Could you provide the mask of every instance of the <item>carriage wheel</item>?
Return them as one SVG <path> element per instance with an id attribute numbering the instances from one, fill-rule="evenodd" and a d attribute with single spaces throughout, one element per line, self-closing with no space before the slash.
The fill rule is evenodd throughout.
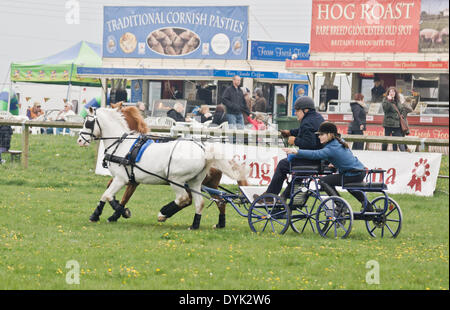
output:
<path id="1" fill-rule="evenodd" d="M 367 230 L 372 237 L 383 237 L 386 235 L 390 236 L 393 238 L 397 237 L 400 232 L 402 225 L 402 213 L 400 208 L 397 202 L 390 198 L 387 198 L 388 207 L 385 213 L 383 213 L 386 201 L 386 196 L 381 196 L 374 199 L 371 203 L 379 214 L 374 215 L 373 219 L 367 220 L 365 221 Z"/>
<path id="2" fill-rule="evenodd" d="M 262 195 L 255 200 L 250 207 L 248 214 L 248 220 L 250 228 L 254 232 L 262 232 L 267 231 L 275 233 L 284 234 L 289 226 L 291 218 L 291 212 L 289 208 L 283 200 L 283 199 L 276 195 L 268 193 L 263 195 Z"/>
<path id="3" fill-rule="evenodd" d="M 320 197 L 317 197 L 315 191 L 309 190 L 306 193 L 298 192 L 291 198 L 291 202 L 290 206 L 291 210 L 291 220 L 290 225 L 295 232 L 300 233 L 304 232 L 305 228 L 310 227 L 314 233 L 316 224 L 313 224 L 313 220 L 316 221 L 316 213 L 319 206 L 321 202 Z"/>
<path id="4" fill-rule="evenodd" d="M 336 196 L 331 196 L 324 200 L 319 207 L 316 216 L 316 223 L 317 229 L 321 236 L 323 237 L 346 238 L 351 231 L 353 222 L 353 212 L 350 206 L 343 198 Z"/>

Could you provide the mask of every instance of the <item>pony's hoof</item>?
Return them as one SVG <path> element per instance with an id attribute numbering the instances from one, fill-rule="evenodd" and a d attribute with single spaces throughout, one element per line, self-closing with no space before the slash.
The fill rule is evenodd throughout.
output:
<path id="1" fill-rule="evenodd" d="M 159 213 L 158 216 L 158 222 L 165 222 L 167 219 L 168 218 L 161 213 Z"/>
<path id="2" fill-rule="evenodd" d="M 117 216 L 113 215 L 109 217 L 107 221 L 110 223 L 113 222 L 117 222 L 118 218 Z"/>
<path id="3" fill-rule="evenodd" d="M 125 208 L 123 213 L 122 216 L 127 219 L 131 217 L 131 211 L 127 208 Z"/>
<path id="4" fill-rule="evenodd" d="M 92 215 L 91 215 L 89 219 L 90 222 L 94 223 L 98 222 L 100 218 L 98 216 Z"/>
<path id="5" fill-rule="evenodd" d="M 187 229 L 190 231 L 194 230 L 198 230 L 200 228 L 198 227 L 191 226 Z"/>
<path id="6" fill-rule="evenodd" d="M 224 226 L 222 226 L 218 224 L 216 224 L 212 226 L 214 227 L 212 228 L 217 229 L 222 229 L 226 227 Z"/>

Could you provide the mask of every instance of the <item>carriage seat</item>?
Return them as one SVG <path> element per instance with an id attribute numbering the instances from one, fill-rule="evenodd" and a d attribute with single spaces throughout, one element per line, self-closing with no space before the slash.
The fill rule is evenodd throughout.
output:
<path id="1" fill-rule="evenodd" d="M 299 166 L 297 165 L 295 166 L 291 166 L 291 172 L 296 174 L 297 175 L 308 175 L 319 174 L 320 170 L 320 165 L 303 165 Z"/>
<path id="2" fill-rule="evenodd" d="M 374 189 L 385 190 L 387 189 L 387 185 L 384 183 L 379 183 L 371 182 L 373 183 L 364 182 L 360 182 L 358 183 L 347 183 L 342 186 L 346 189 L 358 188 L 365 189 Z"/>

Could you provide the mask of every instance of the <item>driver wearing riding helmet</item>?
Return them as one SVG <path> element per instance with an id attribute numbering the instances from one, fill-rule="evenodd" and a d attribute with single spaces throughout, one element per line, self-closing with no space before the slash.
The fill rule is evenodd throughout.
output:
<path id="1" fill-rule="evenodd" d="M 300 124 L 299 128 L 288 130 L 281 130 L 281 134 L 285 137 L 288 137 L 288 144 L 297 146 L 302 149 L 313 150 L 321 149 L 320 141 L 315 133 L 318 129 L 321 123 L 324 122 L 323 116 L 316 112 L 314 102 L 312 98 L 305 96 L 297 99 L 294 105 L 295 114 Z M 277 195 L 280 193 L 283 184 L 290 170 L 291 163 L 286 159 L 283 159 L 278 163 L 271 181 L 265 193 L 271 193 Z M 295 165 L 320 165 L 320 161 L 307 159 L 299 159 L 295 161 Z M 290 188 L 284 191 L 285 199 L 290 192 Z M 257 195 L 253 197 L 256 199 Z"/>

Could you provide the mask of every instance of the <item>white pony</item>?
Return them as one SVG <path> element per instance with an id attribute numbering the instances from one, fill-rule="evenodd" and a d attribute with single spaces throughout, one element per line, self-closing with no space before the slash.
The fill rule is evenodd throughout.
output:
<path id="1" fill-rule="evenodd" d="M 150 184 L 167 184 L 167 179 L 176 195 L 176 199 L 164 207 L 169 214 L 179 208 L 185 206 L 193 201 L 195 206 L 195 214 L 192 229 L 198 229 L 204 204 L 201 194 L 201 184 L 210 168 L 219 169 L 232 179 L 237 180 L 241 179 L 245 169 L 240 165 L 231 160 L 226 160 L 213 144 L 202 144 L 198 142 L 185 140 L 178 140 L 162 143 L 151 143 L 142 154 L 139 161 L 134 166 L 124 162 L 120 163 L 120 158 L 125 159 L 133 144 L 139 136 L 130 130 L 127 123 L 120 112 L 115 109 L 107 108 L 99 108 L 95 110 L 90 108 L 77 142 L 81 146 L 88 146 L 93 138 L 103 140 L 105 148 L 105 154 L 113 155 L 116 160 L 108 163 L 108 167 L 113 177 L 112 182 L 101 197 L 99 204 L 91 217 L 91 221 L 97 221 L 102 212 L 104 204 L 107 200 L 115 211 L 108 221 L 116 221 L 122 216 L 127 217 L 125 208 L 114 199 L 115 194 L 131 180 L 137 183 Z M 134 173 L 134 180 L 129 178 Z"/>

